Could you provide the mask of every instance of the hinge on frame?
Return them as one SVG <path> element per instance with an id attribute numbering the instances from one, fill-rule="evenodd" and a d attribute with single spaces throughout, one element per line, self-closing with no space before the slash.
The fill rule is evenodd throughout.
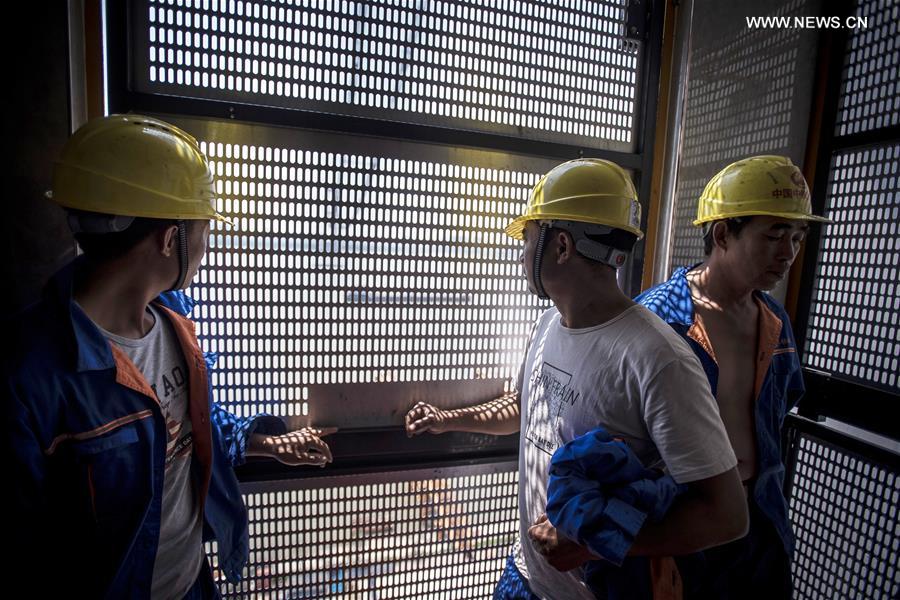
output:
<path id="1" fill-rule="evenodd" d="M 650 0 L 626 0 L 624 30 L 622 38 L 622 50 L 628 52 L 632 52 L 636 53 L 640 47 L 647 39 L 649 19 Z"/>

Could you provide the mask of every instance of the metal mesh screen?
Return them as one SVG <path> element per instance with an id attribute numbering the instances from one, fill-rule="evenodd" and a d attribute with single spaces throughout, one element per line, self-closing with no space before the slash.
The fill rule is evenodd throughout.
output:
<path id="1" fill-rule="evenodd" d="M 792 0 L 766 13 L 765 7 L 774 3 L 727 5 L 729 10 L 719 10 L 720 4 L 695 2 L 686 108 L 673 213 L 669 272 L 676 267 L 700 262 L 704 257 L 700 229 L 691 225 L 697 214 L 697 201 L 708 180 L 726 165 L 744 157 L 762 154 L 785 154 L 796 158 L 802 155 L 807 120 L 798 117 L 808 111 L 816 34 L 810 30 L 792 29 L 750 29 L 740 11 L 750 9 L 751 15 L 796 16 L 814 14 L 819 3 L 807 0 Z"/>
<path id="2" fill-rule="evenodd" d="M 623 39 L 626 11 L 622 1 L 583 1 L 564 4 L 511 0 L 483 3 L 456 1 L 370 1 L 323 0 L 296 6 L 273 1 L 155 0 L 137 4 L 133 32 L 142 51 L 134 54 L 137 91 L 319 111 L 462 128 L 571 143 L 575 137 L 588 146 L 633 151 L 638 55 Z"/>
<path id="3" fill-rule="evenodd" d="M 250 514 L 250 559 L 245 578 L 239 585 L 227 584 L 217 570 L 216 543 L 207 544 L 215 577 L 225 597 L 302 598 L 489 598 L 518 530 L 516 463 L 485 466 L 265 483 L 245 486 L 245 500 Z"/>
<path id="4" fill-rule="evenodd" d="M 478 151 L 372 140 L 361 153 L 351 137 L 192 121 L 184 125 L 199 136 L 216 172 L 220 189 L 219 210 L 235 220 L 235 228 L 214 224 L 206 260 L 189 292 L 201 302 L 194 313 L 203 347 L 220 355 L 213 377 L 216 399 L 241 416 L 265 410 L 279 416 L 328 418 L 341 427 L 395 425 L 391 410 L 402 410 L 418 399 L 465 403 L 502 392 L 516 374 L 530 326 L 544 305 L 528 292 L 518 259 L 522 244 L 503 234 L 505 224 L 522 211 L 530 188 L 553 162 Z"/>
<path id="5" fill-rule="evenodd" d="M 671 273 L 676 268 L 680 266 L 689 266 L 702 261 L 705 257 L 703 240 L 701 236 L 701 229 L 692 225 L 693 220 L 697 219 L 697 202 L 706 184 L 707 178 L 685 178 L 679 177 L 673 214 L 670 262 L 667 273 Z M 682 176 L 687 174 L 682 170 Z"/>
<path id="6" fill-rule="evenodd" d="M 897 82 L 897 71 L 900 64 L 900 47 L 898 43 L 898 23 L 900 19 L 900 7 L 897 3 L 883 0 L 860 0 L 855 16 L 866 24 L 850 31 L 835 131 L 836 135 L 847 135 L 897 125 L 900 121 L 900 86 Z"/>
<path id="7" fill-rule="evenodd" d="M 900 143 L 836 153 L 832 159 L 825 214 L 835 222 L 824 226 L 807 331 L 804 359 L 807 365 L 883 390 L 897 392 L 900 388 L 898 377 L 900 346 L 900 326 L 896 320 L 900 309 L 900 266 L 897 261 L 900 247 L 900 183 L 897 179 L 900 160 Z"/>
<path id="8" fill-rule="evenodd" d="M 804 433 L 799 439 L 790 504 L 791 518 L 797 541 L 793 570 L 796 599 L 848 598 L 874 600 L 897 598 L 900 593 L 900 516 L 897 512 L 900 501 L 900 477 L 897 472 L 839 447 Z"/>

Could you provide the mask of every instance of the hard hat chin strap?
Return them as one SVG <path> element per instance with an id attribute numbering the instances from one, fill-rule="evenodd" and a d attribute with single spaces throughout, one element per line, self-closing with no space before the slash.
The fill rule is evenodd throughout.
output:
<path id="1" fill-rule="evenodd" d="M 546 239 L 550 226 L 546 223 L 541 223 L 540 230 L 535 246 L 534 260 L 532 266 L 535 289 L 538 297 L 543 300 L 549 299 L 541 280 L 541 265 L 546 244 Z"/>
<path id="2" fill-rule="evenodd" d="M 611 267 L 617 269 L 623 266 L 628 256 L 628 252 L 591 239 L 587 235 L 606 235 L 612 232 L 614 228 L 602 225 L 573 221 L 557 220 L 549 223 L 549 225 L 566 231 L 572 235 L 576 250 L 583 256 Z"/>
<path id="3" fill-rule="evenodd" d="M 610 246 L 584 238 L 576 241 L 575 245 L 578 252 L 585 257 L 616 269 L 624 265 L 627 258 L 628 253 Z"/>
<path id="4" fill-rule="evenodd" d="M 73 234 L 79 233 L 96 234 L 118 233 L 126 230 L 134 221 L 136 217 L 86 212 L 75 210 L 69 210 L 67 217 L 68 224 Z"/>
<path id="5" fill-rule="evenodd" d="M 184 289 L 189 282 L 185 281 L 187 275 L 188 265 L 188 246 L 185 221 L 179 219 L 176 223 L 177 227 L 177 248 L 179 264 L 179 272 L 174 284 L 168 291 L 175 291 Z"/>
<path id="6" fill-rule="evenodd" d="M 624 251 L 609 245 L 590 239 L 587 235 L 606 235 L 612 232 L 615 228 L 595 224 L 562 220 L 548 220 L 540 222 L 540 229 L 535 245 L 534 260 L 532 266 L 533 280 L 536 293 L 540 299 L 550 299 L 544 288 L 541 277 L 541 267 L 549 230 L 553 227 L 566 231 L 572 235 L 576 251 L 584 257 L 601 263 L 617 270 L 625 264 L 629 251 Z"/>

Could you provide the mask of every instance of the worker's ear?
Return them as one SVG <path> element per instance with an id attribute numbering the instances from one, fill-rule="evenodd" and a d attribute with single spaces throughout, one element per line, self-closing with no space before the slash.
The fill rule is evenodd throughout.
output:
<path id="1" fill-rule="evenodd" d="M 168 258 L 177 252 L 178 238 L 178 229 L 177 225 L 173 224 L 157 231 L 154 235 L 159 252 L 164 256 Z"/>
<path id="2" fill-rule="evenodd" d="M 727 224 L 724 220 L 713 223 L 712 228 L 712 233 L 711 231 L 713 246 L 715 250 L 717 248 L 723 251 L 727 251 L 729 241 L 729 232 Z"/>
<path id="3" fill-rule="evenodd" d="M 575 253 L 575 246 L 573 238 L 569 232 L 562 230 L 558 230 L 555 235 L 555 242 L 556 262 L 559 264 L 563 264 L 572 258 Z"/>

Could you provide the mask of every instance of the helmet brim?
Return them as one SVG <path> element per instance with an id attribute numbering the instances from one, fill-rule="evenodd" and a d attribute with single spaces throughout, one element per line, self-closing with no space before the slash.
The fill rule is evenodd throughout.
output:
<path id="1" fill-rule="evenodd" d="M 528 221 L 572 221 L 596 224 L 633 233 L 638 241 L 644 237 L 644 233 L 639 229 L 632 227 L 624 227 L 615 223 L 602 219 L 591 220 L 587 219 L 573 219 L 570 215 L 554 214 L 541 214 L 537 215 L 523 215 L 515 219 L 508 224 L 504 230 L 507 235 L 517 240 L 524 240 L 523 232 Z"/>
<path id="2" fill-rule="evenodd" d="M 515 239 L 520 241 L 524 239 L 523 231 L 524 232 L 525 225 L 528 220 L 525 216 L 520 216 L 509 223 L 504 230 L 506 234 Z"/>
<path id="3" fill-rule="evenodd" d="M 809 214 L 788 212 L 756 211 L 751 210 L 749 211 L 740 211 L 723 215 L 715 215 L 695 220 L 691 223 L 695 226 L 700 226 L 707 223 L 735 217 L 756 216 L 771 216 L 794 220 L 802 220 L 814 222 L 829 223 L 833 223 L 832 219 Z"/>

